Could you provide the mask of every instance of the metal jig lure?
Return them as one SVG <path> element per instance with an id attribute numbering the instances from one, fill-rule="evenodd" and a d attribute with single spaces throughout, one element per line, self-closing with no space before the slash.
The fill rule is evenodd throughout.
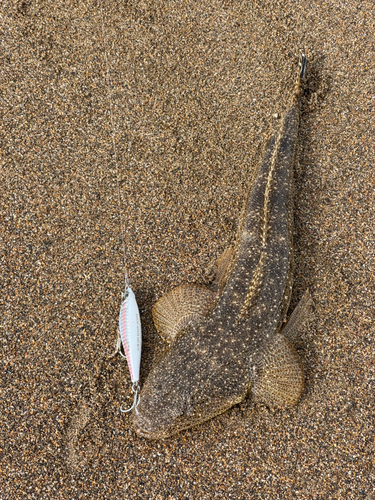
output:
<path id="1" fill-rule="evenodd" d="M 140 315 L 134 294 L 127 281 L 125 291 L 122 295 L 122 300 L 119 317 L 119 339 L 118 337 L 116 352 L 119 352 L 121 356 L 127 359 L 129 369 L 132 383 L 132 391 L 134 395 L 133 403 L 131 407 L 125 410 L 121 406 L 120 411 L 125 413 L 135 409 L 136 413 L 140 399 L 139 394 L 140 389 L 139 384 L 139 379 L 142 341 Z M 125 356 L 121 351 L 121 342 L 124 350 Z"/>

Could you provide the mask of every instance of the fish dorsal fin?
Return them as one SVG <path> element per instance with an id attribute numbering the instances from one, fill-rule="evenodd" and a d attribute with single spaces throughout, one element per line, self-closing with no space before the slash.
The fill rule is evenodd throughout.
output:
<path id="1" fill-rule="evenodd" d="M 252 391 L 257 401 L 262 402 L 273 408 L 281 408 L 290 407 L 296 405 L 300 398 L 304 387 L 304 378 L 302 365 L 297 355 L 289 341 L 282 334 L 276 334 L 262 352 L 252 374 L 253 382 Z"/>
<path id="2" fill-rule="evenodd" d="M 211 312 L 216 302 L 217 294 L 209 289 L 205 287 L 193 284 L 185 284 L 177 287 L 164 295 L 157 301 L 152 310 L 153 321 L 158 332 L 165 341 L 171 342 L 183 328 L 189 324 L 196 324 L 204 317 Z"/>

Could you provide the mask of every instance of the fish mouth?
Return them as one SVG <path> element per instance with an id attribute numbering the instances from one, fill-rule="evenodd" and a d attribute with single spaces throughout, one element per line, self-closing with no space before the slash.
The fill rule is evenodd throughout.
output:
<path id="1" fill-rule="evenodd" d="M 141 412 L 135 411 L 133 419 L 133 425 L 134 429 L 138 436 L 143 437 L 149 439 L 162 439 L 168 437 L 168 433 L 162 430 L 156 430 L 151 420 L 140 413 Z"/>

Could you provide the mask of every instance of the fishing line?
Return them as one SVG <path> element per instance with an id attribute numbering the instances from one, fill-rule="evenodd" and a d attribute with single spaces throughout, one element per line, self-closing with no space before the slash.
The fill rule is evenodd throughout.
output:
<path id="1" fill-rule="evenodd" d="M 106 69 L 106 78 L 107 94 L 109 103 L 111 127 L 111 132 L 112 142 L 116 172 L 116 176 L 118 196 L 118 206 L 120 222 L 121 240 L 123 255 L 123 261 L 125 272 L 125 290 L 128 285 L 128 274 L 126 260 L 126 246 L 124 232 L 124 226 L 122 214 L 122 199 L 120 187 L 119 174 L 118 159 L 115 135 L 115 127 L 112 97 L 112 82 L 110 76 L 109 64 L 107 50 L 107 45 L 104 26 L 104 18 L 102 0 L 100 0 L 101 22 L 104 50 Z"/>
<path id="2" fill-rule="evenodd" d="M 122 294 L 122 298 L 119 317 L 118 337 L 115 355 L 119 352 L 122 357 L 126 357 L 132 382 L 132 390 L 134 397 L 132 406 L 128 409 L 119 408 L 121 412 L 129 412 L 134 409 L 137 413 L 137 407 L 140 401 L 139 393 L 140 389 L 139 384 L 139 376 L 141 356 L 141 347 L 142 343 L 141 326 L 139 311 L 135 296 L 129 284 L 128 271 L 126 259 L 126 246 L 124 226 L 122 211 L 122 199 L 120 185 L 120 173 L 118 163 L 114 115 L 113 111 L 112 92 L 113 85 L 110 76 L 109 64 L 104 24 L 104 17 L 102 0 L 99 0 L 101 18 L 102 36 L 104 49 L 106 69 L 106 77 L 107 91 L 110 113 L 112 143 L 115 163 L 118 198 L 118 206 L 120 222 L 121 243 L 123 255 L 125 289 Z M 121 351 L 121 343 L 125 354 L 124 356 Z"/>

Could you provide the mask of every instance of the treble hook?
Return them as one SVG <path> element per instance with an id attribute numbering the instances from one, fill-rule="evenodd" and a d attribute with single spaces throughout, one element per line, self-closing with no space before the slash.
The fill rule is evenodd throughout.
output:
<path id="1" fill-rule="evenodd" d="M 139 393 L 140 389 L 138 382 L 139 381 L 137 381 L 132 384 L 132 392 L 134 393 L 134 397 L 132 406 L 128 409 L 124 410 L 123 407 L 123 405 L 121 405 L 120 410 L 122 413 L 126 413 L 131 411 L 135 408 L 135 412 L 138 413 L 137 407 L 138 407 L 140 401 L 140 397 L 138 393 Z"/>

